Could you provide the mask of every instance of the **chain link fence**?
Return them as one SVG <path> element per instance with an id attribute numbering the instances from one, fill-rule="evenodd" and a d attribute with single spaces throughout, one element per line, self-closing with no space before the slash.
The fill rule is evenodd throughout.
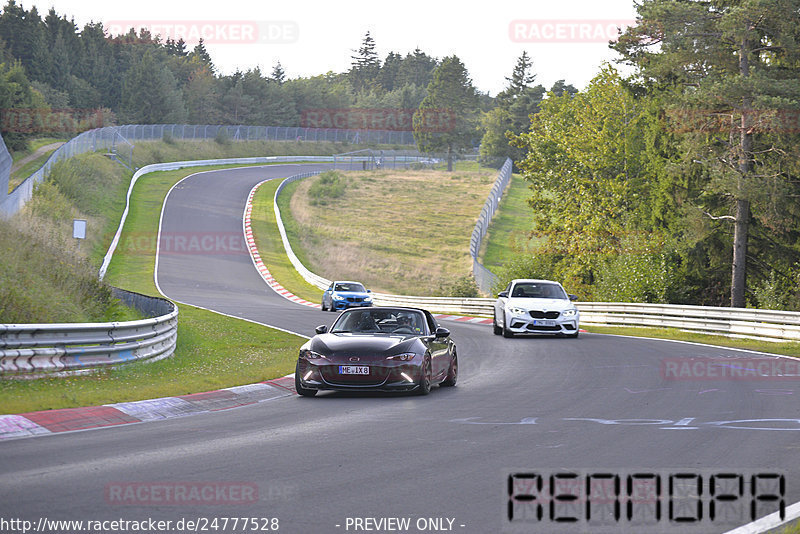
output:
<path id="1" fill-rule="evenodd" d="M 485 294 L 490 294 L 492 288 L 497 282 L 497 277 L 479 262 L 478 259 L 483 239 L 498 207 L 501 199 L 512 175 L 512 161 L 507 158 L 500 171 L 473 230 L 470 243 L 470 255 L 473 261 L 473 276 L 480 291 Z"/>
<path id="2" fill-rule="evenodd" d="M 383 144 L 410 145 L 414 144 L 413 132 L 384 130 L 350 130 L 292 127 L 158 124 L 154 125 L 128 125 L 98 128 L 81 133 L 57 149 L 42 167 L 31 175 L 11 192 L 7 194 L 12 160 L 0 136 L 0 217 L 7 218 L 19 211 L 32 196 L 35 184 L 40 182 L 48 176 L 54 164 L 86 152 L 104 150 L 112 157 L 131 168 L 133 164 L 133 150 L 135 141 L 161 140 L 167 137 L 180 140 L 205 140 L 225 138 L 235 141 L 280 141 L 343 142 L 355 144 Z"/>

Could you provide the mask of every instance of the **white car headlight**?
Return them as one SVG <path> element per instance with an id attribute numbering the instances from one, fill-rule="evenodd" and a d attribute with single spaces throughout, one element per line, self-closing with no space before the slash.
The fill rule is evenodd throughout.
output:
<path id="1" fill-rule="evenodd" d="M 577 311 L 576 309 L 567 309 L 569 310 L 565 310 L 562 314 L 563 317 L 572 317 L 576 315 Z"/>
<path id="2" fill-rule="evenodd" d="M 508 310 L 511 314 L 515 315 L 519 315 L 526 314 L 527 310 L 522 308 L 516 307 L 509 307 Z"/>
<path id="3" fill-rule="evenodd" d="M 337 300 L 337 301 L 341 300 L 345 300 L 343 299 L 346 298 L 340 295 L 333 295 L 333 300 Z"/>
<path id="4" fill-rule="evenodd" d="M 363 301 L 364 300 L 366 302 L 370 302 L 372 301 L 372 297 L 368 295 L 369 296 L 364 297 Z"/>

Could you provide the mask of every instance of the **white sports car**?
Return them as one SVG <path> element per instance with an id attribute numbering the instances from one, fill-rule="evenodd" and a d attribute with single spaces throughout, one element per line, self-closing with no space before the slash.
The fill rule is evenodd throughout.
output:
<path id="1" fill-rule="evenodd" d="M 526 279 L 515 279 L 510 282 L 506 289 L 498 294 L 498 298 L 494 305 L 494 314 L 493 327 L 495 335 L 502 335 L 507 338 L 521 333 L 552 334 L 577 338 L 579 333 L 579 312 L 572 301 L 577 300 L 577 296 L 567 294 L 560 283 L 546 280 Z"/>

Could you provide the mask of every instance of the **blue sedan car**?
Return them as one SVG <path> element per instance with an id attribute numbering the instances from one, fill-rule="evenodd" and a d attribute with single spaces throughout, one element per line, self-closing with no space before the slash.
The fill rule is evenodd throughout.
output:
<path id="1" fill-rule="evenodd" d="M 371 291 L 366 289 L 361 283 L 350 281 L 333 281 L 323 294 L 321 307 L 323 311 L 330 311 L 334 312 L 353 307 L 367 307 L 372 306 L 373 302 Z"/>

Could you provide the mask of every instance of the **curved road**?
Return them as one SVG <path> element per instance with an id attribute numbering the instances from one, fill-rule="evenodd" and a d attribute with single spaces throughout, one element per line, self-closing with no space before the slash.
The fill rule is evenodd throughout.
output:
<path id="1" fill-rule="evenodd" d="M 31 519 L 177 519 L 205 517 L 278 517 L 281 533 L 328 533 L 370 531 L 353 527 L 355 518 L 411 518 L 410 532 L 417 532 L 418 518 L 444 518 L 443 523 L 427 523 L 427 532 L 437 527 L 463 533 L 582 531 L 573 524 L 560 530 L 555 522 L 506 525 L 506 476 L 511 469 L 550 473 L 569 468 L 597 468 L 624 472 L 633 468 L 738 471 L 753 469 L 786 474 L 787 505 L 800 500 L 798 456 L 800 451 L 800 391 L 795 380 L 776 382 L 732 380 L 706 381 L 665 381 L 660 374 L 661 359 L 689 357 L 729 358 L 758 355 L 704 346 L 589 334 L 576 339 L 523 338 L 505 339 L 492 335 L 490 327 L 448 322 L 459 349 L 460 377 L 458 388 L 435 388 L 428 397 L 326 393 L 310 399 L 291 396 L 233 410 L 90 431 L 49 435 L 0 443 L 0 516 Z M 332 322 L 333 315 L 292 303 L 278 296 L 261 280 L 244 248 L 230 245 L 242 232 L 241 218 L 247 193 L 258 182 L 320 167 L 313 165 L 284 165 L 198 173 L 182 181 L 170 194 L 164 209 L 158 279 L 162 291 L 171 298 L 312 336 L 315 325 Z M 179 505 L 119 505 L 109 500 L 108 485 L 171 483 L 226 483 L 258 489 L 258 501 L 249 504 Z M 215 235 L 228 244 L 207 253 L 169 254 L 169 237 L 201 233 Z M 702 532 L 724 532 L 732 526 L 706 526 Z M 659 531 L 696 532 L 685 525 Z"/>

